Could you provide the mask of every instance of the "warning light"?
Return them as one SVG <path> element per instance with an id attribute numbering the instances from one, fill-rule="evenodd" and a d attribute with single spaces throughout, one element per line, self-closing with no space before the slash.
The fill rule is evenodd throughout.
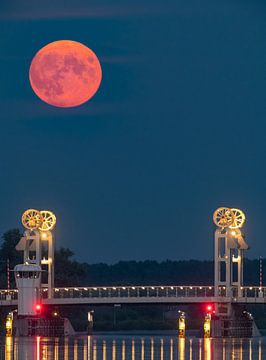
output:
<path id="1" fill-rule="evenodd" d="M 208 312 L 212 312 L 212 308 L 213 309 L 212 305 L 207 305 L 207 310 Z"/>
<path id="2" fill-rule="evenodd" d="M 36 305 L 36 311 L 38 315 L 41 311 L 41 305 L 39 304 Z"/>

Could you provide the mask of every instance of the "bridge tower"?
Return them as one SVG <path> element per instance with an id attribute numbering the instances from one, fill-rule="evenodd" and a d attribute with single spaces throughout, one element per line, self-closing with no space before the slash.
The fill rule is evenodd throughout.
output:
<path id="1" fill-rule="evenodd" d="M 213 215 L 213 220 L 216 226 L 214 241 L 214 257 L 215 297 L 224 296 L 233 298 L 236 297 L 241 296 L 241 288 L 243 285 L 243 262 L 244 250 L 248 249 L 248 248 L 242 228 L 245 222 L 245 215 L 240 209 L 221 207 L 216 210 Z M 229 307 L 227 307 L 227 311 L 229 311 Z"/>
<path id="2" fill-rule="evenodd" d="M 48 288 L 48 298 L 53 298 L 54 276 L 54 252 L 55 248 L 53 232 L 56 222 L 56 216 L 50 211 L 44 210 L 40 211 L 33 209 L 29 209 L 22 214 L 22 223 L 25 228 L 24 236 L 20 240 L 16 247 L 16 250 L 24 252 L 24 265 L 35 265 L 40 267 L 41 273 L 41 286 Z"/>

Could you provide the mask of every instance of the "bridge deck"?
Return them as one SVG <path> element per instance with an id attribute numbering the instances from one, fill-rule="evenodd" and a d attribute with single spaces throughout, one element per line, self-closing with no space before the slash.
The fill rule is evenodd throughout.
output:
<path id="1" fill-rule="evenodd" d="M 164 303 L 179 304 L 187 304 L 213 302 L 254 303 L 266 303 L 266 287 L 261 288 L 257 287 L 242 287 L 239 295 L 237 287 L 232 287 L 231 292 L 233 296 L 226 296 L 224 287 L 219 288 L 219 297 L 214 297 L 214 286 L 122 286 L 114 287 L 68 287 L 60 288 L 58 287 L 53 289 L 53 299 L 48 299 L 48 288 L 42 288 L 42 302 L 45 304 L 60 304 L 64 305 L 71 304 L 144 304 L 160 304 Z M 4 289 L 0 291 L 0 306 L 12 306 L 17 305 L 17 297 L 18 291 L 15 289 L 10 290 Z"/>

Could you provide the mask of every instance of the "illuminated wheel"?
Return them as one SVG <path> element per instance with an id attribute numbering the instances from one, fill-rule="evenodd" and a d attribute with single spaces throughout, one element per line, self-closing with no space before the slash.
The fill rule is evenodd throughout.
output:
<path id="1" fill-rule="evenodd" d="M 245 216 L 244 212 L 238 209 L 234 208 L 230 209 L 233 214 L 233 223 L 229 226 L 231 229 L 235 229 L 240 228 L 244 225 L 245 221 Z"/>
<path id="2" fill-rule="evenodd" d="M 232 211 L 228 208 L 221 207 L 216 210 L 213 215 L 213 220 L 216 226 L 223 228 L 228 227 L 233 223 L 233 215 Z"/>
<path id="3" fill-rule="evenodd" d="M 39 228 L 41 225 L 41 215 L 39 211 L 34 209 L 29 209 L 24 212 L 22 216 L 22 223 L 24 227 L 30 230 L 33 230 Z"/>
<path id="4" fill-rule="evenodd" d="M 41 225 L 39 226 L 39 230 L 44 231 L 48 231 L 53 229 L 56 223 L 56 217 L 51 211 L 47 211 L 43 210 L 41 212 L 40 210 L 41 220 Z"/>

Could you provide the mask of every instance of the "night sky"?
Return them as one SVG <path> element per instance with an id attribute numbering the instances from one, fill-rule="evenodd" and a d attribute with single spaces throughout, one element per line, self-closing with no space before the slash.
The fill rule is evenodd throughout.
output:
<path id="1" fill-rule="evenodd" d="M 56 245 L 70 247 L 75 253 L 78 260 L 94 263 L 133 259 L 211 259 L 213 252 L 213 232 L 212 213 L 219 206 L 237 207 L 244 210 L 247 216 L 246 229 L 247 241 L 252 249 L 246 254 L 250 257 L 266 256 L 266 95 L 266 2 L 257 0 L 151 0 L 138 1 L 120 0 L 22 1 L 2 0 L 0 7 L 0 233 L 15 227 L 21 227 L 20 217 L 26 208 L 51 209 L 57 216 Z M 52 107 L 38 99 L 31 89 L 28 78 L 28 72 L 31 61 L 36 52 L 50 41 L 69 39 L 84 43 L 96 53 L 102 65 L 103 78 L 99 91 L 90 101 L 79 107 L 67 109 Z"/>

